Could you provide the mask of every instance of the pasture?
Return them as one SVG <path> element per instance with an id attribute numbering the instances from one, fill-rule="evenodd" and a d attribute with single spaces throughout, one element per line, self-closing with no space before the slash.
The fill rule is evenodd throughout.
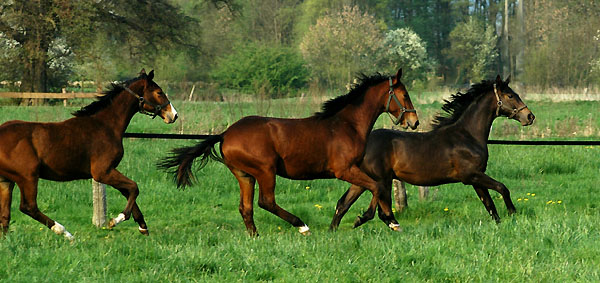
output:
<path id="1" fill-rule="evenodd" d="M 568 146 L 518 146 L 490 145 L 489 175 L 505 184 L 510 191 L 518 213 L 509 217 L 498 193 L 491 192 L 502 220 L 498 226 L 487 214 L 473 189 L 460 184 L 440 186 L 427 201 L 418 201 L 416 189 L 408 185 L 409 210 L 396 216 L 404 232 L 392 232 L 378 218 L 356 229 L 351 228 L 355 217 L 365 210 L 371 195 L 367 193 L 354 204 L 334 234 L 328 230 L 337 200 L 349 185 L 339 180 L 294 181 L 279 178 L 276 197 L 279 204 L 304 220 L 311 227 L 312 235 L 302 236 L 291 226 L 265 210 L 255 207 L 255 220 L 260 237 L 249 238 L 238 211 L 239 193 L 237 181 L 221 163 L 213 162 L 196 174 L 197 185 L 183 191 L 177 190 L 170 176 L 156 169 L 155 164 L 173 148 L 194 143 L 189 141 L 125 139 L 125 155 L 118 169 L 137 182 L 140 188 L 138 203 L 145 216 L 150 232 L 150 237 L 140 235 L 132 218 L 112 230 L 98 229 L 91 224 L 92 193 L 90 180 L 62 183 L 40 181 L 38 200 L 41 210 L 64 225 L 77 238 L 72 244 L 18 210 L 20 194 L 15 188 L 10 231 L 0 242 L 0 282 L 49 281 L 325 281 L 387 282 L 408 281 L 598 281 L 600 256 L 600 198 L 598 194 L 600 167 L 600 147 Z M 182 117 L 172 126 L 142 115 L 135 116 L 127 132 L 166 133 L 218 133 L 243 116 L 257 114 L 284 117 L 303 117 L 318 111 L 323 100 L 309 96 L 301 100 L 297 98 L 254 102 L 234 99 L 227 102 L 173 102 Z M 533 126 L 524 128 L 519 123 L 500 118 L 495 121 L 490 139 L 600 139 L 600 102 L 552 102 L 548 100 L 530 101 L 523 95 L 523 99 L 538 118 Z M 80 107 L 26 107 L 2 106 L 1 122 L 14 119 L 45 121 L 63 120 Z M 425 100 L 411 93 L 423 127 L 439 109 L 442 103 L 420 103 Z M 108 217 L 117 216 L 126 201 L 115 189 L 107 188 Z M 388 117 L 383 113 L 374 127 L 392 127 Z"/>

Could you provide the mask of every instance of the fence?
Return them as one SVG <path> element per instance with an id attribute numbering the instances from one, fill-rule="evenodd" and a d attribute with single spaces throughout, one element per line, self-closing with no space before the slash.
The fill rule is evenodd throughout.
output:
<path id="1" fill-rule="evenodd" d="M 92 179 L 93 195 L 93 211 L 92 222 L 96 227 L 101 227 L 105 226 L 107 222 L 106 213 L 106 185 L 97 182 Z M 95 98 L 101 94 L 95 93 L 31 93 L 9 92 L 0 92 L 0 98 L 50 99 L 63 99 L 65 106 L 67 99 L 80 98 Z M 539 140 L 517 141 L 507 140 L 488 140 L 488 144 L 501 145 L 523 145 L 528 146 L 532 145 L 541 146 L 600 146 L 600 141 L 582 141 Z M 128 138 L 161 139 L 205 139 L 209 135 L 189 134 L 161 134 L 139 133 L 125 133 L 123 137 Z M 394 180 L 394 197 L 396 210 L 400 212 L 404 210 L 407 206 L 406 189 L 403 182 Z M 429 193 L 429 187 L 421 187 L 419 189 L 419 198 L 424 199 L 428 197 Z"/>

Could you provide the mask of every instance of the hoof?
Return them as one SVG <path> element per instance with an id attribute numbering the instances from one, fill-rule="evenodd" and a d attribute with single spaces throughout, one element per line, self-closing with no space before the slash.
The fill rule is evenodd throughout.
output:
<path id="1" fill-rule="evenodd" d="M 359 216 L 357 216 L 356 220 L 354 222 L 353 228 L 356 228 L 364 223 L 362 223 L 362 218 Z"/>
<path id="2" fill-rule="evenodd" d="M 114 218 L 112 219 L 108 222 L 107 227 L 109 229 L 113 229 L 116 225 Z"/>
<path id="3" fill-rule="evenodd" d="M 145 228 L 138 227 L 140 233 L 144 235 L 149 236 L 149 230 L 147 229 L 143 229 Z"/>
<path id="4" fill-rule="evenodd" d="M 303 235 L 307 236 L 311 234 L 309 227 L 306 225 L 299 227 L 299 232 Z"/>
<path id="5" fill-rule="evenodd" d="M 399 224 L 395 223 L 391 223 L 387 226 L 393 231 L 400 232 L 402 232 L 402 229 Z"/>

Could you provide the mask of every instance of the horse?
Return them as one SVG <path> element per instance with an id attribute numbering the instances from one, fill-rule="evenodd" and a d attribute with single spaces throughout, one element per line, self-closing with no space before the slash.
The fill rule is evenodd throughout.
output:
<path id="1" fill-rule="evenodd" d="M 225 164 L 238 181 L 240 189 L 239 210 L 249 235 L 258 236 L 253 218 L 253 204 L 255 181 L 259 183 L 259 194 L 258 203 L 260 207 L 276 215 L 298 229 L 301 234 L 310 234 L 310 229 L 302 220 L 277 205 L 274 194 L 276 175 L 290 179 L 301 180 L 336 178 L 369 189 L 378 198 L 378 184 L 357 167 L 362 159 L 368 135 L 379 115 L 384 112 L 388 112 L 394 123 L 415 129 L 418 125 L 418 118 L 406 89 L 400 80 L 402 75 L 402 68 L 394 76 L 388 77 L 378 73 L 372 76 L 360 75 L 359 80 L 348 93 L 330 100 L 323 105 L 322 110 L 307 118 L 289 119 L 254 116 L 245 117 L 234 123 L 221 134 L 211 136 L 194 146 L 174 149 L 169 157 L 157 165 L 173 174 L 178 187 L 184 187 L 192 184 L 192 164 L 195 158 L 202 156 L 200 168 L 206 165 L 209 157 Z M 383 213 L 392 218 L 391 207 L 381 204 Z M 214 145 L 220 142 L 220 155 L 216 151 Z M 399 224 L 390 222 L 391 228 Z"/>
<path id="2" fill-rule="evenodd" d="M 126 82 L 122 85 L 114 84 L 93 102 L 77 111 L 72 113 L 75 117 L 61 122 L 42 122 L 8 121 L 0 126 L 0 231 L 3 235 L 8 231 L 13 188 L 16 182 L 21 194 L 20 211 L 45 225 L 57 234 L 73 240 L 73 236 L 64 226 L 50 218 L 40 211 L 37 204 L 38 182 L 39 178 L 56 181 L 67 181 L 92 178 L 97 181 L 115 187 L 128 200 L 125 208 L 117 217 L 110 220 L 108 227 L 112 228 L 121 222 L 130 218 L 131 214 L 139 226 L 139 230 L 142 234 L 149 235 L 148 229 L 141 212 L 136 202 L 139 191 L 137 184 L 116 169 L 124 154 L 122 141 L 124 133 L 133 116 L 138 112 L 155 117 L 159 116 L 168 124 L 175 122 L 178 116 L 177 112 L 162 89 L 153 81 L 154 70 L 147 75 L 143 68 L 139 76 Z"/>
<path id="3" fill-rule="evenodd" d="M 460 182 L 473 187 L 488 212 L 496 222 L 501 221 L 488 190 L 492 189 L 500 193 L 510 214 L 517 212 L 510 198 L 510 193 L 506 186 L 485 174 L 488 158 L 487 143 L 493 121 L 501 115 L 519 121 L 523 127 L 530 125 L 534 122 L 535 117 L 518 95 L 509 86 L 510 76 L 503 82 L 498 75 L 495 81 L 491 80 L 472 85 L 466 93 L 458 93 L 451 96 L 450 100 L 446 100 L 442 108 L 445 113 L 437 115 L 433 121 L 433 129 L 428 132 L 406 132 L 384 129 L 375 130 L 369 136 L 364 159 L 360 166 L 361 171 L 368 175 L 384 188 L 379 202 L 390 206 L 392 181 L 396 179 L 418 186 L 435 186 L 443 184 Z M 348 209 L 365 190 L 363 186 L 353 184 L 338 201 L 330 228 L 335 230 Z M 371 201 L 368 209 L 354 221 L 354 227 L 358 227 L 373 218 L 377 202 Z M 379 217 L 387 220 L 387 214 Z"/>

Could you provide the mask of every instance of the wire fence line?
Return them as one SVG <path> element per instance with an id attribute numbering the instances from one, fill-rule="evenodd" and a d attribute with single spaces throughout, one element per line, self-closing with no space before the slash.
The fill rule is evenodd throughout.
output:
<path id="1" fill-rule="evenodd" d="M 595 141 L 563 140 L 488 140 L 488 144 L 511 145 L 533 145 L 556 146 L 600 146 L 600 141 Z M 128 138 L 158 139 L 184 139 L 188 140 L 201 139 L 206 139 L 211 135 L 191 134 L 165 134 L 143 133 L 125 133 L 123 137 Z"/>

